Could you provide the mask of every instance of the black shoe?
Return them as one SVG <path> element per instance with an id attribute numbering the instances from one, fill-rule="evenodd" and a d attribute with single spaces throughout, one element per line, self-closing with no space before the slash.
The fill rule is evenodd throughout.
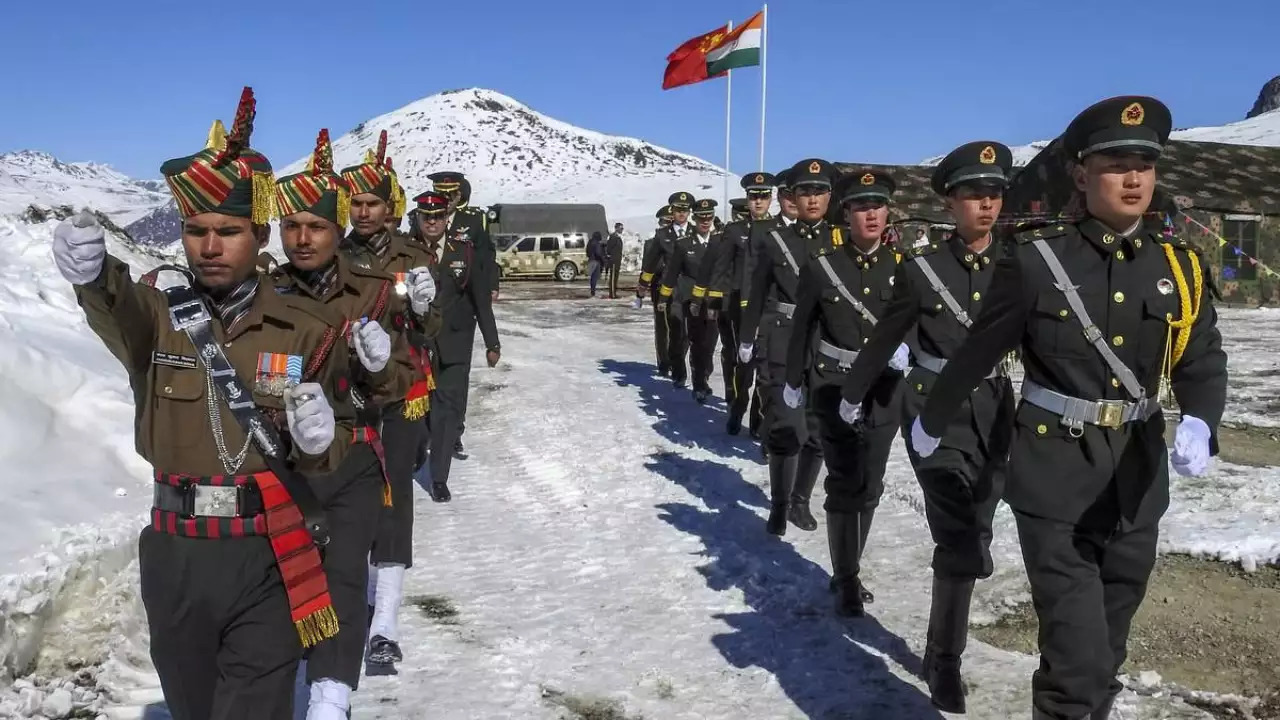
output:
<path id="1" fill-rule="evenodd" d="M 388 665 L 401 662 L 403 657 L 400 647 L 396 642 L 379 635 L 373 635 L 370 640 L 366 655 L 366 662 L 377 665 Z"/>
<path id="2" fill-rule="evenodd" d="M 741 418 L 731 415 L 726 425 L 726 432 L 731 436 L 735 436 L 739 435 L 742 429 L 742 425 Z"/>
<path id="3" fill-rule="evenodd" d="M 693 395 L 696 402 L 700 404 L 706 404 L 710 396 L 710 391 L 706 390 L 694 390 Z"/>
<path id="4" fill-rule="evenodd" d="M 659 364 L 657 368 L 657 374 L 662 377 L 668 377 L 670 374 L 670 369 L 668 365 Z"/>
<path id="5" fill-rule="evenodd" d="M 674 379 L 673 384 L 676 389 L 684 389 L 687 385 L 687 380 L 682 378 L 678 379 Z"/>
<path id="6" fill-rule="evenodd" d="M 461 439 L 456 441 L 453 451 L 454 459 L 462 460 L 466 460 L 469 456 Z"/>
<path id="7" fill-rule="evenodd" d="M 860 596 L 864 604 L 873 604 L 875 600 L 874 594 L 865 587 L 859 579 L 858 587 Z"/>
<path id="8" fill-rule="evenodd" d="M 439 503 L 446 503 L 451 501 L 451 494 L 446 484 L 433 482 L 429 491 L 433 501 Z"/>
<path id="9" fill-rule="evenodd" d="M 749 428 L 749 434 L 750 438 L 757 441 L 761 439 L 760 431 L 758 427 L 754 428 Z"/>
<path id="10" fill-rule="evenodd" d="M 806 531 L 813 531 L 817 529 L 818 523 L 811 513 L 807 500 L 799 504 L 793 496 L 788 513 L 788 520 L 799 529 Z"/>

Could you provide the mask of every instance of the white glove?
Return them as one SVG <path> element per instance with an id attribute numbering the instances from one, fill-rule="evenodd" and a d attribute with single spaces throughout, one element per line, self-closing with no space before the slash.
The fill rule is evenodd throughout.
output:
<path id="1" fill-rule="evenodd" d="M 842 420 L 850 425 L 854 425 L 861 419 L 863 414 L 861 403 L 856 404 L 850 403 L 846 400 L 842 399 L 839 408 L 839 414 Z"/>
<path id="2" fill-rule="evenodd" d="M 295 444 L 304 454 L 313 456 L 323 454 L 335 439 L 335 419 L 334 412 L 324 395 L 321 386 L 315 383 L 301 383 L 288 390 L 285 394 L 286 415 L 288 427 Z"/>
<path id="3" fill-rule="evenodd" d="M 802 396 L 802 390 L 786 384 L 783 391 L 783 400 L 787 407 L 794 409 L 800 407 Z"/>
<path id="4" fill-rule="evenodd" d="M 57 226 L 54 232 L 53 253 L 58 270 L 65 279 L 74 285 L 84 285 L 95 281 L 101 272 L 106 253 L 103 227 L 99 225 L 95 215 L 86 209 L 73 218 L 65 220 Z"/>
<path id="5" fill-rule="evenodd" d="M 642 307 L 643 303 L 643 298 L 637 295 L 631 302 L 631 306 L 633 310 L 638 310 Z"/>
<path id="6" fill-rule="evenodd" d="M 911 441 L 912 447 L 921 458 L 927 458 L 935 452 L 940 443 L 940 439 L 931 436 L 923 429 L 919 416 L 914 421 L 911 430 Z"/>
<path id="7" fill-rule="evenodd" d="M 362 319 L 362 323 L 354 332 L 352 338 L 352 344 L 362 365 L 371 372 L 376 373 L 384 369 L 390 359 L 391 349 L 391 338 L 379 323 Z"/>
<path id="8" fill-rule="evenodd" d="M 1178 474 L 1189 477 L 1203 475 L 1208 468 L 1210 457 L 1209 444 L 1211 432 L 1205 422 L 1193 416 L 1184 415 L 1176 430 L 1173 451 L 1170 458 L 1174 469 Z"/>
<path id="9" fill-rule="evenodd" d="M 754 352 L 754 345 L 750 343 L 743 343 L 739 345 L 738 356 L 739 361 L 743 364 L 749 363 L 752 359 Z"/>
<path id="10" fill-rule="evenodd" d="M 889 362 L 889 367 L 897 371 L 906 371 L 910 366 L 910 349 L 904 342 L 897 349 Z"/>
<path id="11" fill-rule="evenodd" d="M 425 315 L 428 311 L 431 302 L 435 299 L 437 290 L 435 282 L 429 270 L 424 267 L 410 269 L 406 281 L 411 307 L 414 312 L 419 315 Z"/>

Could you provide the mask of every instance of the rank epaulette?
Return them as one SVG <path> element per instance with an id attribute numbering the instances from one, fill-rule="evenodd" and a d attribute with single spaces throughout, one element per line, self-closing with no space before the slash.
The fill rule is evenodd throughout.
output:
<path id="1" fill-rule="evenodd" d="M 1204 255 L 1203 250 L 1198 246 L 1179 236 L 1168 236 L 1160 235 L 1156 241 L 1162 244 L 1169 245 L 1197 255 Z"/>
<path id="2" fill-rule="evenodd" d="M 836 248 L 832 247 L 819 247 L 811 253 L 811 256 L 815 258 L 822 256 L 833 254 L 836 252 Z"/>
<path id="3" fill-rule="evenodd" d="M 1014 239 L 1019 244 L 1025 244 L 1030 243 L 1038 239 L 1047 239 L 1065 235 L 1068 231 L 1068 225 L 1061 223 L 1055 224 L 1047 224 L 1022 230 L 1015 234 Z"/>
<path id="4" fill-rule="evenodd" d="M 843 234 L 840 227 L 832 227 L 831 242 L 834 247 L 841 247 L 844 243 Z"/>
<path id="5" fill-rule="evenodd" d="M 930 254 L 938 250 L 941 245 L 937 243 L 928 243 L 917 247 L 913 247 L 907 252 L 907 256 L 910 258 L 918 257 Z"/>
<path id="6" fill-rule="evenodd" d="M 175 271 L 185 276 L 189 282 L 193 279 L 192 275 L 189 270 L 180 266 L 172 264 L 163 264 L 152 269 L 140 277 L 140 283 L 148 287 L 156 287 L 156 283 L 159 276 L 162 272 L 169 271 Z"/>
<path id="7" fill-rule="evenodd" d="M 895 264 L 900 264 L 903 257 L 902 253 L 895 251 L 893 253 Z"/>

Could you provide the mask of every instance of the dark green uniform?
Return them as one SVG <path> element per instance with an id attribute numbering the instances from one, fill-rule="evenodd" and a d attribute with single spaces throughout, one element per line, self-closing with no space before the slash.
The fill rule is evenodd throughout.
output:
<path id="1" fill-rule="evenodd" d="M 1106 718 L 1120 686 L 1114 676 L 1124 661 L 1130 623 L 1144 595 L 1156 555 L 1158 523 L 1169 503 L 1168 455 L 1164 439 L 1165 419 L 1157 398 L 1166 361 L 1172 366 L 1167 375 L 1185 421 L 1196 417 L 1209 428 L 1208 452 L 1217 453 L 1216 430 L 1225 405 L 1226 359 L 1202 273 L 1204 264 L 1188 244 L 1140 225 L 1125 233 L 1090 218 L 1018 233 L 997 265 L 988 298 L 968 337 L 938 378 L 918 422 L 926 434 L 942 438 L 960 407 L 1006 352 L 1019 347 L 1026 376 L 1014 424 L 1006 500 L 1015 512 L 1024 559 L 1039 620 L 1041 664 L 1032 681 L 1034 718 Z M 1166 141 L 1171 123 L 1167 108 L 1151 98 L 1125 97 L 1105 101 L 1080 114 L 1063 137 L 1073 159 L 1094 153 L 1155 155 Z"/>
<path id="2" fill-rule="evenodd" d="M 660 301 L 668 306 L 668 312 L 672 320 L 669 339 L 673 349 L 670 356 L 673 377 L 678 379 L 686 377 L 685 357 L 687 348 L 692 374 L 692 388 L 695 399 L 704 404 L 712 392 L 709 383 L 715 344 L 715 318 L 705 311 L 705 288 L 697 286 L 697 279 L 706 263 L 710 245 L 717 236 L 712 230 L 704 237 L 695 226 L 689 233 L 676 241 L 670 260 L 665 269 L 659 293 Z M 714 213 L 715 200 L 704 199 L 696 202 L 693 211 L 694 219 Z"/>

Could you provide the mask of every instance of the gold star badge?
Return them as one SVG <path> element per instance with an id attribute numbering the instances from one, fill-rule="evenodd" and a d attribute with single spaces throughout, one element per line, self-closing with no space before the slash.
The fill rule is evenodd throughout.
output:
<path id="1" fill-rule="evenodd" d="M 1145 118 L 1145 111 L 1142 105 L 1138 102 L 1134 102 L 1127 106 L 1122 113 L 1121 120 L 1122 124 L 1128 126 L 1135 126 L 1142 125 Z"/>
<path id="2" fill-rule="evenodd" d="M 996 160 L 996 152 L 994 148 L 988 145 L 989 146 L 984 147 L 979 156 L 980 164 L 994 164 Z"/>
<path id="3" fill-rule="evenodd" d="M 866 173 L 861 177 L 860 182 L 862 185 L 867 186 L 873 185 L 875 181 L 875 176 L 871 173 Z"/>
<path id="4" fill-rule="evenodd" d="M 809 173 L 814 174 L 821 174 L 821 164 L 817 161 L 812 161 L 808 168 Z"/>
<path id="5" fill-rule="evenodd" d="M 759 174 L 758 173 L 755 177 L 755 183 L 758 184 L 763 184 L 764 180 L 763 175 Z"/>

